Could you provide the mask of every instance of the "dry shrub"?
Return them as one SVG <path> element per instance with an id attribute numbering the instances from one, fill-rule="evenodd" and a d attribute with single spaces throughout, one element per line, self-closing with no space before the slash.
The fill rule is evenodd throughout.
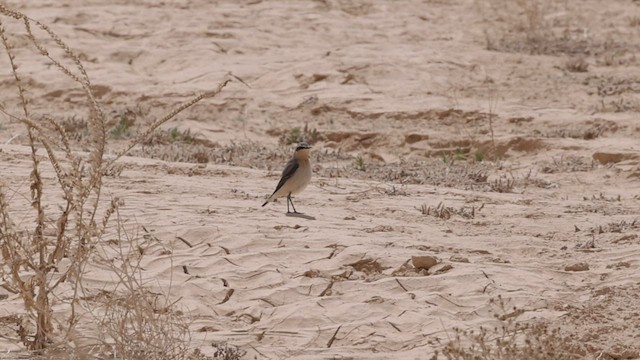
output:
<path id="1" fill-rule="evenodd" d="M 593 159 L 571 155 L 565 156 L 563 155 L 558 158 L 553 157 L 551 162 L 544 162 L 541 167 L 541 172 L 547 174 L 567 172 L 582 172 L 597 169 L 599 165 Z"/>
<path id="2" fill-rule="evenodd" d="M 511 178 L 512 179 L 501 177 L 489 183 L 490 191 L 494 192 L 503 193 L 513 193 L 516 182 L 515 179 Z"/>
<path id="3" fill-rule="evenodd" d="M 471 219 L 475 218 L 476 211 L 480 211 L 484 207 L 483 203 L 478 209 L 474 206 L 468 207 L 469 206 L 464 206 L 457 208 L 446 206 L 441 202 L 435 207 L 431 207 L 426 204 L 422 204 L 420 210 L 423 215 L 432 216 L 445 220 L 450 219 L 453 215 L 457 215 L 463 218 L 467 219 Z"/>
<path id="4" fill-rule="evenodd" d="M 66 346 L 73 338 L 74 330 L 82 320 L 78 306 L 85 267 L 95 253 L 96 247 L 104 237 L 112 215 L 122 204 L 119 199 L 104 199 L 102 192 L 103 175 L 107 174 L 117 160 L 145 139 L 161 125 L 202 99 L 217 95 L 230 80 L 223 81 L 217 89 L 197 96 L 156 121 L 130 141 L 129 145 L 109 161 L 105 161 L 104 156 L 108 133 L 105 113 L 94 95 L 89 77 L 76 53 L 46 25 L 0 3 L 0 41 L 10 64 L 9 70 L 16 91 L 20 114 L 11 114 L 12 109 L 0 108 L 3 113 L 26 126 L 32 166 L 30 177 L 26 180 L 29 184 L 29 194 L 14 195 L 19 192 L 0 181 L 0 247 L 3 260 L 0 264 L 0 279 L 3 288 L 21 298 L 25 309 L 24 321 L 18 327 L 18 336 L 27 348 L 33 350 Z M 52 116 L 35 113 L 30 107 L 29 88 L 30 81 L 24 80 L 18 67 L 20 59 L 11 39 L 27 39 L 32 49 L 82 90 L 88 107 L 87 132 L 92 145 L 87 157 L 72 151 L 67 129 L 83 125 L 65 124 Z M 134 296 L 141 296 L 149 305 L 132 313 L 133 318 L 141 319 L 149 315 L 154 300 L 144 293 L 130 293 L 124 297 L 126 303 Z M 128 314 L 132 310 L 122 306 L 122 300 L 114 303 L 115 314 Z M 10 24 L 17 29 L 15 33 L 5 32 L 5 24 Z M 53 173 L 55 183 L 47 182 L 48 173 Z M 65 314 L 65 319 L 53 311 L 54 307 Z"/>
<path id="5" fill-rule="evenodd" d="M 110 289 L 102 289 L 95 297 L 85 293 L 86 297 L 96 299 L 88 304 L 88 314 L 96 320 L 98 342 L 91 347 L 100 349 L 101 355 L 106 355 L 110 358 L 138 360 L 149 359 L 187 359 L 190 341 L 188 322 L 183 312 L 176 308 L 176 301 L 171 301 L 171 293 L 161 294 L 152 291 L 141 265 L 145 249 L 158 239 L 151 237 L 130 237 L 124 228 L 118 213 L 117 221 L 118 237 L 102 245 L 95 258 L 97 263 L 108 269 L 111 274 L 116 276 L 118 280 Z"/>
<path id="6" fill-rule="evenodd" d="M 503 298 L 498 295 L 498 301 L 491 301 L 499 306 L 499 314 L 493 314 L 498 324 L 491 329 L 482 327 L 477 331 L 454 328 L 455 335 L 453 339 L 449 339 L 431 359 L 435 360 L 442 358 L 449 360 L 512 360 L 521 359 L 544 360 L 565 360 L 582 359 L 586 354 L 584 349 L 573 341 L 570 335 L 565 334 L 559 328 L 551 328 L 546 322 L 526 323 L 519 323 L 516 318 L 525 311 L 517 308 L 507 309 Z"/>
<path id="7" fill-rule="evenodd" d="M 570 72 L 587 72 L 588 70 L 589 65 L 586 61 L 583 56 L 579 56 L 577 57 L 573 57 L 569 59 L 565 62 L 565 69 Z"/>
<path id="8" fill-rule="evenodd" d="M 550 329 L 546 323 L 540 323 L 529 325 L 507 320 L 500 326 L 489 330 L 481 327 L 478 332 L 455 329 L 455 339 L 446 344 L 441 350 L 443 359 L 453 360 L 513 360 L 520 359 L 543 360 L 563 360 L 582 359 L 585 353 L 557 328 Z M 432 359 L 440 358 L 437 353 Z"/>

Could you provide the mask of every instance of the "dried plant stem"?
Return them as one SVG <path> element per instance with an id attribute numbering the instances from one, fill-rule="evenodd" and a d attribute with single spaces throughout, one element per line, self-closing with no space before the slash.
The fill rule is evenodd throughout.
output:
<path id="1" fill-rule="evenodd" d="M 16 226 L 12 220 L 13 211 L 6 196 L 8 187 L 0 181 L 0 247 L 2 258 L 0 262 L 0 283 L 3 288 L 20 296 L 25 306 L 27 321 L 35 325 L 35 331 L 21 326 L 18 334 L 25 345 L 32 350 L 40 350 L 71 340 L 73 331 L 81 316 L 77 310 L 84 271 L 106 231 L 112 215 L 117 214 L 122 202 L 116 197 L 106 204 L 102 197 L 102 181 L 105 170 L 164 123 L 200 101 L 218 95 L 231 79 L 224 80 L 215 90 L 198 95 L 156 121 L 111 161 L 105 161 L 106 135 L 106 122 L 103 110 L 93 94 L 89 77 L 78 56 L 47 26 L 0 3 L 0 42 L 9 59 L 10 69 L 22 112 L 20 116 L 10 115 L 26 127 L 32 169 L 29 177 L 30 189 L 28 216 L 34 216 L 33 227 L 25 225 Z M 5 21 L 17 21 L 26 34 L 19 34 L 60 72 L 75 82 L 82 90 L 87 100 L 90 115 L 87 122 L 93 147 L 87 160 L 74 153 L 64 127 L 51 116 L 34 116 L 30 110 L 26 87 L 28 83 L 21 78 L 16 61 L 16 54 L 4 26 Z M 141 345 L 157 339 L 144 336 L 149 319 L 153 320 L 156 303 L 152 294 L 146 293 L 134 269 L 139 269 L 139 263 L 116 273 L 134 301 L 138 295 L 147 301 L 146 307 L 129 308 L 114 304 L 115 308 L 125 312 L 122 324 L 130 325 L 137 329 L 136 337 Z M 62 192 L 62 203 L 46 203 L 42 156 L 37 153 L 42 147 L 45 151 L 47 159 L 54 171 L 58 184 L 58 192 Z M 66 303 L 71 312 L 66 323 L 54 318 L 52 306 L 60 294 L 55 290 L 65 281 L 73 291 L 73 298 Z M 155 328 L 154 336 L 160 336 L 156 355 L 169 347 L 179 348 L 181 344 L 172 343 L 175 339 L 161 336 L 163 323 L 151 323 Z M 58 57 L 52 55 L 46 45 L 52 40 L 55 47 L 62 50 L 63 55 Z M 128 332 L 123 332 L 122 344 L 126 344 Z M 57 269 L 64 258 L 66 262 L 63 269 Z M 133 318 L 128 317 L 129 310 L 136 312 Z M 51 228 L 55 228 L 55 236 L 49 235 Z M 43 41 L 35 35 L 43 35 L 47 41 Z M 24 214 L 24 209 L 17 209 L 17 213 Z M 118 230 L 122 226 L 118 217 Z M 3 107 L 0 112 L 7 113 Z M 121 252 L 120 256 L 129 256 Z"/>

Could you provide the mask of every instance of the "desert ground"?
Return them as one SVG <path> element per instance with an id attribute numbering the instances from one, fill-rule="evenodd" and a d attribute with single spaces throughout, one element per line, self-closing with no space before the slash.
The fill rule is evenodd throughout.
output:
<path id="1" fill-rule="evenodd" d="M 493 347 L 506 330 L 511 345 L 524 347 L 528 338 L 536 349 L 505 358 L 578 359 L 640 359 L 640 3 L 636 1 L 470 0 L 322 0 L 157 1 L 147 0 L 9 0 L 2 3 L 48 25 L 80 58 L 109 120 L 107 158 L 112 157 L 151 122 L 199 92 L 215 89 L 225 78 L 232 81 L 216 96 L 199 102 L 166 123 L 117 162 L 118 168 L 102 179 L 103 198 L 120 198 L 119 222 L 130 244 L 137 244 L 141 284 L 169 301 L 189 327 L 189 352 L 197 348 L 202 356 L 221 358 L 221 345 L 245 359 L 427 359 L 449 348 L 449 354 L 469 354 L 481 327 L 487 330 L 486 343 Z M 90 152 L 93 145 L 87 129 L 86 101 L 81 90 L 30 44 L 21 22 L 3 15 L 2 23 L 13 47 L 33 114 L 47 114 L 62 123 L 78 155 Z M 20 217 L 15 226 L 28 228 L 31 154 L 12 73 L 3 47 L 0 65 L 0 161 L 5 194 Z M 308 188 L 293 200 L 301 216 L 287 216 L 285 199 L 260 207 L 277 183 L 284 166 L 298 141 L 310 142 L 314 177 Z M 15 320 L 25 317 L 21 297 L 0 287 L 0 358 L 15 358 L 24 352 Z M 102 265 L 89 263 L 82 280 L 87 310 L 119 280 Z M 56 175 L 41 151 L 47 205 L 55 210 L 63 197 L 56 187 Z M 66 317 L 69 293 L 62 287 L 54 316 Z M 98 332 L 89 314 L 78 326 L 78 335 Z M 95 356 L 90 337 L 77 335 L 73 347 L 87 344 L 86 356 Z M 104 236 L 105 247 L 124 237 L 111 225 Z"/>

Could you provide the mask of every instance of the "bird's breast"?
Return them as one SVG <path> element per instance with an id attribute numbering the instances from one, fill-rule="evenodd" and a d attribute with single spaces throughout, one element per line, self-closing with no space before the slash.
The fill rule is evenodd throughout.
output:
<path id="1" fill-rule="evenodd" d="M 309 161 L 301 161 L 299 168 L 292 180 L 293 193 L 297 193 L 303 190 L 309 183 L 311 179 L 312 175 L 312 170 Z"/>

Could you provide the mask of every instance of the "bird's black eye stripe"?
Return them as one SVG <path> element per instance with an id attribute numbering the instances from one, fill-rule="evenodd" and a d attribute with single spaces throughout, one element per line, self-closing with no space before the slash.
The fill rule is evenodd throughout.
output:
<path id="1" fill-rule="evenodd" d="M 296 152 L 297 151 L 305 149 L 309 149 L 311 147 L 307 144 L 305 143 L 300 145 L 296 148 Z"/>

